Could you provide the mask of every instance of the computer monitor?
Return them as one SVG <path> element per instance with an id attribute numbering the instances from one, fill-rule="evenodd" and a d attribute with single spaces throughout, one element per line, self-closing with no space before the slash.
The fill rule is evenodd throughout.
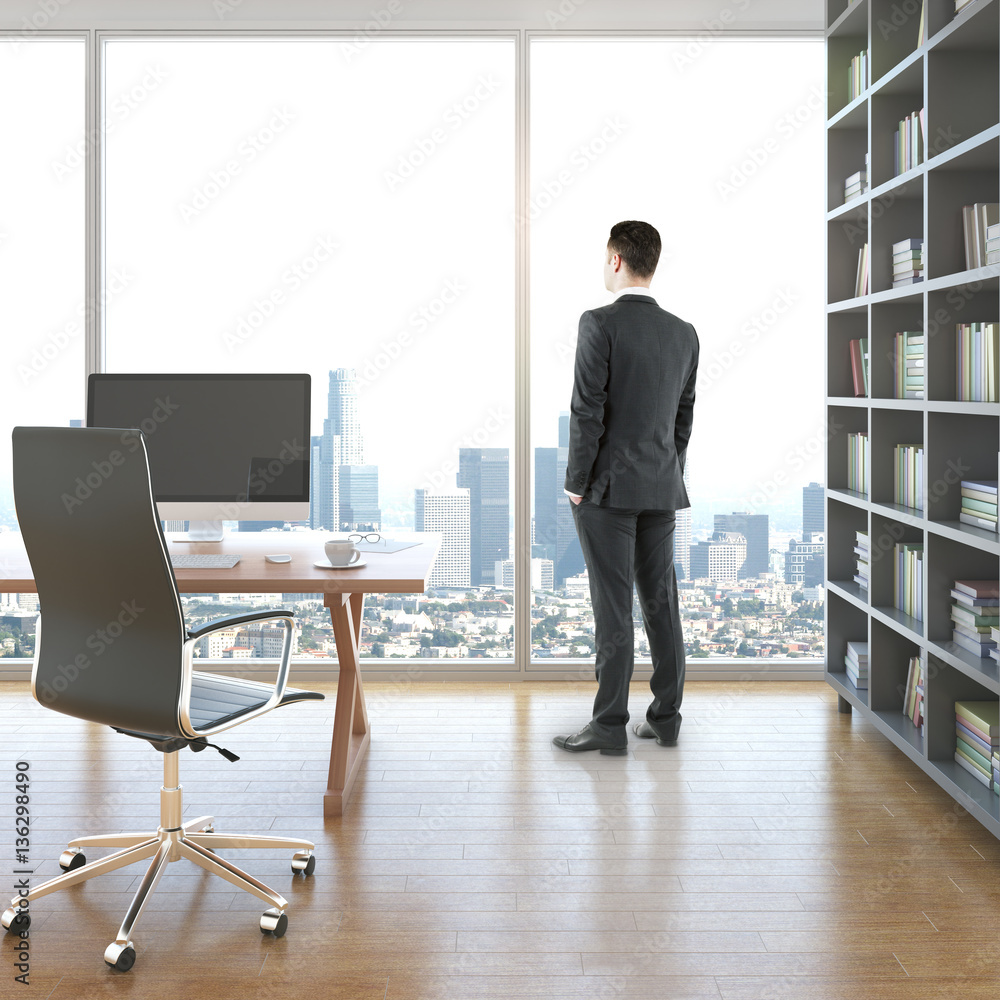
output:
<path id="1" fill-rule="evenodd" d="M 87 426 L 142 430 L 148 452 L 153 493 L 161 520 L 182 519 L 190 521 L 189 541 L 221 540 L 223 520 L 305 520 L 309 517 L 310 405 L 311 378 L 306 374 L 91 374 L 88 381 Z M 138 447 L 137 436 L 123 433 L 123 448 Z"/>

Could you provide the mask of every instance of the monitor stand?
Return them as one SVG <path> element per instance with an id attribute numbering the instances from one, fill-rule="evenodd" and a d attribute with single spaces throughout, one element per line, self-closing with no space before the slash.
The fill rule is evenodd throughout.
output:
<path id="1" fill-rule="evenodd" d="M 222 520 L 190 520 L 188 533 L 171 538 L 175 542 L 221 542 L 224 537 L 224 525 Z"/>

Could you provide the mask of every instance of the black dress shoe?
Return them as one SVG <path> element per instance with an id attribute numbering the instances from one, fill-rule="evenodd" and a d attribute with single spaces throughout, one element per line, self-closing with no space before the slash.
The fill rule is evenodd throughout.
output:
<path id="1" fill-rule="evenodd" d="M 675 746 L 677 742 L 676 737 L 669 739 L 665 739 L 659 738 L 648 722 L 644 722 L 635 724 L 633 731 L 639 737 L 645 739 L 655 739 L 658 745 L 665 746 Z"/>
<path id="2" fill-rule="evenodd" d="M 588 725 L 576 734 L 555 737 L 552 742 L 557 746 L 568 751 L 575 752 L 598 750 L 604 755 L 622 756 L 627 754 L 627 746 L 618 746 L 600 737 L 592 731 Z"/>

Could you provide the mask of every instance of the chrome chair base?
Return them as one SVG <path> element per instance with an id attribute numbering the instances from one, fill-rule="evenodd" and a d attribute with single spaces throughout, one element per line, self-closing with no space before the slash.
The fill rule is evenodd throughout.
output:
<path id="1" fill-rule="evenodd" d="M 182 810 L 182 788 L 178 781 L 177 752 L 164 754 L 164 782 L 161 792 L 160 825 L 155 833 L 118 833 L 83 837 L 72 840 L 59 860 L 64 873 L 14 898 L 0 918 L 3 928 L 25 932 L 30 924 L 28 909 L 31 902 L 48 894 L 151 857 L 151 862 L 125 916 L 115 940 L 105 952 L 105 962 L 122 971 L 130 969 L 136 960 L 131 934 L 148 899 L 169 864 L 184 858 L 270 904 L 260 919 L 261 931 L 279 937 L 285 933 L 287 902 L 280 894 L 214 853 L 217 849 L 288 848 L 295 851 L 291 864 L 293 873 L 311 874 L 315 867 L 314 844 L 302 839 L 256 835 L 220 834 L 214 832 L 212 816 L 204 816 L 185 822 L 180 821 Z M 78 862 L 85 846 L 117 847 L 117 852 L 89 863 Z"/>

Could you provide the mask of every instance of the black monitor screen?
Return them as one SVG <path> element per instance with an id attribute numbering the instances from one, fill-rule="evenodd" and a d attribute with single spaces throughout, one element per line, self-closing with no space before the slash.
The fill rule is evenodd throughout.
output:
<path id="1" fill-rule="evenodd" d="M 87 423 L 89 427 L 139 428 L 144 434 L 149 460 L 154 496 L 157 501 L 309 501 L 310 415 L 310 375 L 121 375 L 93 374 L 88 379 Z M 123 447 L 136 447 L 136 442 L 125 437 Z"/>

